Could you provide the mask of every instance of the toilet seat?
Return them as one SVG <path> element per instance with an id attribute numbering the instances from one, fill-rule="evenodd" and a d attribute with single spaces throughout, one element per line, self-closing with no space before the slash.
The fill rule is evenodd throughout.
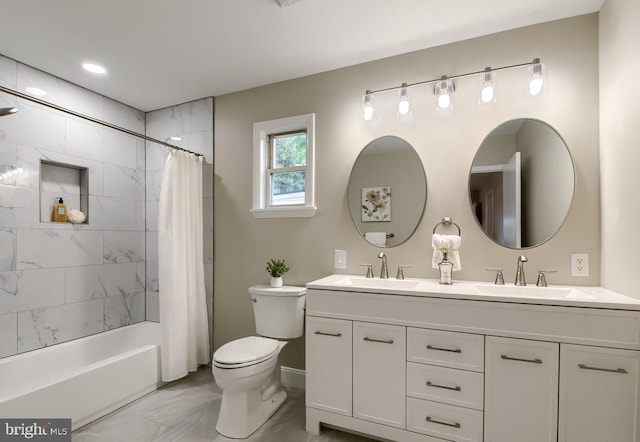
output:
<path id="1" fill-rule="evenodd" d="M 278 355 L 279 349 L 279 340 L 255 336 L 251 336 L 238 339 L 223 345 L 213 354 L 213 361 L 214 365 L 220 368 L 239 368 L 259 363 Z"/>

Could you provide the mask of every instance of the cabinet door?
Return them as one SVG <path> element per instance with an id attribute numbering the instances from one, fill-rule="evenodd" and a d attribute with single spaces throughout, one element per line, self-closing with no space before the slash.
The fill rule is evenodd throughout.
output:
<path id="1" fill-rule="evenodd" d="M 405 428 L 405 410 L 406 396 L 405 389 L 406 367 L 406 327 L 368 323 L 354 322 L 353 391 L 353 416 L 359 418 L 387 425 L 401 428 Z"/>
<path id="2" fill-rule="evenodd" d="M 485 374 L 485 435 L 484 440 L 494 442 L 535 442 L 556 441 L 557 431 L 559 344 L 544 342 L 487 336 L 485 350 L 486 357 Z"/>
<path id="3" fill-rule="evenodd" d="M 638 426 L 640 422 L 638 367 L 640 360 L 640 352 L 635 351 L 562 344 L 560 359 L 560 401 L 559 440 L 569 442 L 640 441 Z"/>
<path id="4" fill-rule="evenodd" d="M 349 416 L 352 416 L 352 321 L 306 316 L 306 406 L 320 409 Z"/>

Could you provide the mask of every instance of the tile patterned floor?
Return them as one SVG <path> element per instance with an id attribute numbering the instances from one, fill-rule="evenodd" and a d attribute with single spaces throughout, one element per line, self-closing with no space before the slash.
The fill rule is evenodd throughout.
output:
<path id="1" fill-rule="evenodd" d="M 200 442 L 204 441 L 223 442 L 238 441 L 218 434 L 215 429 L 222 393 L 214 382 L 210 367 L 204 367 L 185 378 L 171 383 L 73 432 L 72 438 L 74 442 L 98 441 L 103 442 Z M 245 441 L 250 442 L 362 442 L 374 440 L 363 437 L 331 429 L 322 429 L 320 436 L 315 436 L 305 432 L 305 420 L 304 391 L 299 389 L 287 389 L 289 398 L 270 420 Z"/>

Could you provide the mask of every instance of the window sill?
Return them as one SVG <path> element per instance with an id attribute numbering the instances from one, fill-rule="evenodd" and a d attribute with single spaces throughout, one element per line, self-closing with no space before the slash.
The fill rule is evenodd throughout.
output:
<path id="1" fill-rule="evenodd" d="M 251 209 L 250 211 L 254 218 L 295 218 L 312 217 L 316 211 L 316 206 L 291 206 L 289 207 L 279 207 L 257 208 Z"/>

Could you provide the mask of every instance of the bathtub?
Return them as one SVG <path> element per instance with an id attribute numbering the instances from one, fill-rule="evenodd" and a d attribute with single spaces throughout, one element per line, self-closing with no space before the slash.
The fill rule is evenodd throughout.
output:
<path id="1" fill-rule="evenodd" d="M 0 359 L 0 418 L 71 418 L 73 430 L 80 427 L 156 389 L 161 385 L 160 358 L 160 324 L 151 322 L 144 322 L 18 355 Z"/>

